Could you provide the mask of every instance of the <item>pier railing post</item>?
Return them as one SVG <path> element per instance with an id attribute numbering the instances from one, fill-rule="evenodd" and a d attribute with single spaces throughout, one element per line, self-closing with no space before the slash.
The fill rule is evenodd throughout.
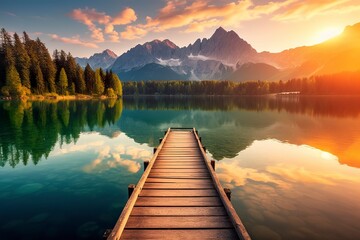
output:
<path id="1" fill-rule="evenodd" d="M 215 172 L 215 160 L 211 160 L 211 162 L 210 162 L 213 169 Z"/>
<path id="2" fill-rule="evenodd" d="M 128 198 L 130 198 L 136 186 L 134 185 L 136 184 L 129 184 L 128 187 Z"/>
<path id="3" fill-rule="evenodd" d="M 157 148 L 154 148 L 153 151 L 154 154 L 157 150 Z"/>
<path id="4" fill-rule="evenodd" d="M 159 138 L 159 144 L 162 142 L 163 138 Z"/>
<path id="5" fill-rule="evenodd" d="M 226 194 L 226 195 L 231 202 L 231 189 L 227 188 L 224 188 L 224 190 Z"/>
<path id="6" fill-rule="evenodd" d="M 145 171 L 149 164 L 149 161 L 145 160 L 147 161 L 144 161 L 143 165 L 144 163 L 144 171 Z"/>

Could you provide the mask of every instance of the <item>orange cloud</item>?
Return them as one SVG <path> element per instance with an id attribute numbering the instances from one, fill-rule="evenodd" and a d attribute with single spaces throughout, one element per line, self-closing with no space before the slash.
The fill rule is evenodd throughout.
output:
<path id="1" fill-rule="evenodd" d="M 334 11 L 335 10 L 341 12 L 342 7 L 347 9 L 347 6 L 344 4 L 351 2 L 348 0 L 320 0 L 316 1 L 312 0 L 307 0 L 303 1 L 292 1 L 290 5 L 274 17 L 275 20 L 285 21 L 290 20 L 299 20 L 310 18 L 317 15 L 326 13 L 330 11 Z"/>
<path id="2" fill-rule="evenodd" d="M 135 26 L 127 26 L 125 30 L 126 31 L 121 32 L 120 34 L 121 38 L 131 40 L 140 38 L 146 35 L 148 31 L 143 28 Z"/>
<path id="3" fill-rule="evenodd" d="M 126 8 L 116 16 L 113 18 L 112 23 L 114 25 L 124 25 L 128 24 L 137 20 L 137 18 L 136 14 L 134 10 L 130 8 Z"/>
<path id="4" fill-rule="evenodd" d="M 111 17 L 104 12 L 99 12 L 95 9 L 84 8 L 86 9 L 75 9 L 70 13 L 70 17 L 86 25 L 91 32 L 91 36 L 95 41 L 100 42 L 105 42 L 104 33 L 105 33 L 110 41 L 115 42 L 119 41 L 119 32 L 115 31 L 114 26 L 123 25 L 128 24 L 137 20 L 136 14 L 134 10 L 130 8 L 126 8 L 122 11 L 118 13 L 115 17 Z M 103 29 L 97 26 L 97 24 L 105 27 Z"/>
<path id="5" fill-rule="evenodd" d="M 210 0 L 195 0 L 189 4 L 187 1 L 177 0 L 179 1 L 168 1 L 163 8 L 160 9 L 157 16 L 153 17 L 146 17 L 146 23 L 133 26 L 128 26 L 123 35 L 128 39 L 133 39 L 138 38 L 144 35 L 148 32 L 158 32 L 165 31 L 169 29 L 180 28 L 185 28 L 184 32 L 202 32 L 209 28 L 217 26 L 238 26 L 241 22 L 258 18 L 263 15 L 273 13 L 295 1 L 296 0 L 288 0 L 281 2 L 269 2 L 263 5 L 256 5 L 250 0 L 240 0 L 223 4 L 212 4 Z M 141 34 L 136 34 L 141 31 Z"/>
<path id="6" fill-rule="evenodd" d="M 211 0 L 195 0 L 193 1 L 179 0 L 166 1 L 164 6 L 159 10 L 157 15 L 153 17 L 147 16 L 145 23 L 131 26 L 127 26 L 126 30 L 121 33 L 121 37 L 128 39 L 135 39 L 143 36 L 150 32 L 160 32 L 172 29 L 181 28 L 186 32 L 202 32 L 215 26 L 236 27 L 243 22 L 260 18 L 266 16 L 279 21 L 287 21 L 293 19 L 299 19 L 310 18 L 318 14 L 331 13 L 340 13 L 352 11 L 360 8 L 354 5 L 355 0 L 304 0 L 306 1 L 294 0 L 270 1 L 263 4 L 256 5 L 252 0 L 237 0 L 229 2 L 218 2 Z"/>
<path id="7" fill-rule="evenodd" d="M 65 43 L 79 45 L 86 47 L 93 48 L 98 48 L 99 46 L 94 43 L 88 42 L 87 42 L 80 40 L 79 36 L 75 36 L 70 38 L 64 37 L 60 37 L 59 35 L 55 34 L 50 34 L 50 37 L 54 40 L 56 40 Z"/>

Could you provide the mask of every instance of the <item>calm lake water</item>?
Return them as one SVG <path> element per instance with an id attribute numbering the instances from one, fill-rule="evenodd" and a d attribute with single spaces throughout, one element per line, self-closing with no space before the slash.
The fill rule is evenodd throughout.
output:
<path id="1" fill-rule="evenodd" d="M 223 185 L 232 189 L 232 203 L 253 239 L 360 239 L 360 98 L 343 97 L 223 98 L 153 98 L 127 98 L 118 101 L 64 101 L 56 103 L 46 102 L 0 102 L 0 239 L 100 239 L 105 229 L 113 227 L 127 200 L 127 185 L 138 181 L 143 171 L 142 161 L 151 159 L 153 148 L 168 127 L 193 127 L 197 128 L 210 157 L 217 160 L 216 171 Z"/>

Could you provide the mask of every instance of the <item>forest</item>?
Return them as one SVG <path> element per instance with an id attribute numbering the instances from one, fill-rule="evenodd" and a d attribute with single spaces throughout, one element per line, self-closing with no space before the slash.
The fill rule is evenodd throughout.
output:
<path id="1" fill-rule="evenodd" d="M 207 81 L 149 81 L 127 82 L 123 82 L 123 89 L 124 95 L 205 95 L 259 95 L 295 92 L 304 95 L 360 95 L 360 71 L 358 72 L 347 72 L 329 75 L 315 76 L 307 78 L 296 78 L 285 81 L 256 81 L 238 82 L 217 80 Z"/>
<path id="2" fill-rule="evenodd" d="M 0 44 L 0 83 L 1 95 L 13 98 L 24 98 L 30 95 L 49 95 L 47 96 L 85 94 L 99 96 L 106 94 L 109 97 L 116 97 L 122 95 L 122 87 L 118 76 L 110 71 L 105 72 L 101 69 L 93 70 L 88 64 L 84 70 L 76 63 L 73 56 L 69 53 L 67 54 L 63 51 L 55 50 L 52 57 L 45 45 L 39 38 L 33 41 L 25 31 L 22 38 L 15 32 L 12 37 L 3 27 L 0 33 L 1 46 Z"/>

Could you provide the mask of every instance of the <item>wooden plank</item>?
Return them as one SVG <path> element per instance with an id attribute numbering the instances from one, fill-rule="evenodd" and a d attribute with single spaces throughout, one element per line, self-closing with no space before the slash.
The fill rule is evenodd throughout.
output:
<path id="1" fill-rule="evenodd" d="M 147 181 L 144 185 L 143 189 L 213 189 L 213 185 L 212 184 L 194 183 L 147 183 Z"/>
<path id="2" fill-rule="evenodd" d="M 184 166 L 184 167 L 188 166 L 192 167 L 192 166 L 196 167 L 197 166 L 201 166 L 206 168 L 206 166 L 203 162 L 195 161 L 187 162 L 171 161 L 159 160 L 161 161 L 156 161 L 156 164 L 155 162 L 154 167 L 157 166 L 170 166 L 179 167 Z"/>
<path id="3" fill-rule="evenodd" d="M 203 160 L 200 158 L 185 158 L 181 159 L 179 158 L 173 157 L 171 158 L 164 158 L 158 159 L 157 158 L 156 163 L 179 163 L 179 164 L 183 163 L 187 163 L 191 164 L 193 163 L 204 164 Z"/>
<path id="4" fill-rule="evenodd" d="M 204 240 L 219 240 L 217 239 L 226 240 L 230 240 L 237 239 L 236 232 L 231 229 L 196 229 L 176 230 L 160 229 L 162 230 L 148 229 L 126 229 L 122 235 L 121 239 L 136 239 L 155 240 L 159 239 L 172 240 L 176 239 L 187 240 L 192 240 L 197 238 Z"/>
<path id="5" fill-rule="evenodd" d="M 202 228 L 222 228 L 220 229 L 229 228 L 234 228 L 229 220 L 228 216 L 224 217 L 225 216 L 189 216 L 191 217 L 186 216 L 168 217 L 145 217 L 131 216 L 128 221 L 126 225 L 125 229 L 148 228 L 146 229 L 153 228 L 157 229 L 160 228 L 167 228 L 178 229 L 189 228 L 193 229 Z"/>
<path id="6" fill-rule="evenodd" d="M 186 164 L 188 165 L 178 165 L 162 164 L 155 164 L 153 168 L 154 169 L 203 169 L 206 167 L 203 165 L 197 164 L 192 165 Z"/>
<path id="7" fill-rule="evenodd" d="M 220 198 L 216 197 L 139 197 L 136 203 L 135 202 L 135 206 L 179 206 L 177 207 L 184 206 L 195 206 L 193 207 L 200 206 L 204 207 L 207 206 L 222 206 L 222 204 L 220 200 Z"/>
<path id="8" fill-rule="evenodd" d="M 190 157 L 198 157 L 202 158 L 201 157 L 200 153 L 183 152 L 160 152 L 159 156 L 161 157 L 168 156 L 172 157 L 173 156 Z"/>
<path id="9" fill-rule="evenodd" d="M 159 182 L 168 183 L 196 183 L 211 184 L 213 183 L 211 179 L 210 178 L 206 179 L 189 179 L 165 178 L 153 178 L 149 177 L 148 179 L 147 177 L 146 183 L 152 183 L 150 182 L 157 183 L 161 183 Z"/>
<path id="10" fill-rule="evenodd" d="M 147 183 L 192 183 L 207 184 L 212 185 L 213 182 L 212 182 L 210 178 L 204 179 L 195 179 L 173 178 L 151 178 L 149 177 L 146 182 Z"/>
<path id="11" fill-rule="evenodd" d="M 140 194 L 141 197 L 217 197 L 218 193 L 213 189 L 199 189 L 193 190 L 195 189 L 177 190 L 173 190 L 165 189 L 167 190 L 149 189 L 143 189 Z"/>
<path id="12" fill-rule="evenodd" d="M 197 144 L 195 143 L 197 142 L 192 142 L 194 143 L 166 143 L 164 144 L 164 148 L 162 149 L 192 149 L 197 150 L 198 148 Z"/>
<path id="13" fill-rule="evenodd" d="M 210 178 L 210 174 L 208 173 L 152 173 L 152 171 L 149 175 L 149 177 L 166 178 Z"/>
<path id="14" fill-rule="evenodd" d="M 227 216 L 227 214 L 224 208 L 222 207 L 134 207 L 131 216 Z"/>
<path id="15" fill-rule="evenodd" d="M 191 173 L 201 173 L 208 174 L 207 170 L 204 168 L 197 169 L 189 168 L 186 169 L 182 168 L 179 169 L 175 168 L 170 168 L 166 169 L 160 168 L 153 168 L 152 171 L 153 174 L 158 173 Z"/>

